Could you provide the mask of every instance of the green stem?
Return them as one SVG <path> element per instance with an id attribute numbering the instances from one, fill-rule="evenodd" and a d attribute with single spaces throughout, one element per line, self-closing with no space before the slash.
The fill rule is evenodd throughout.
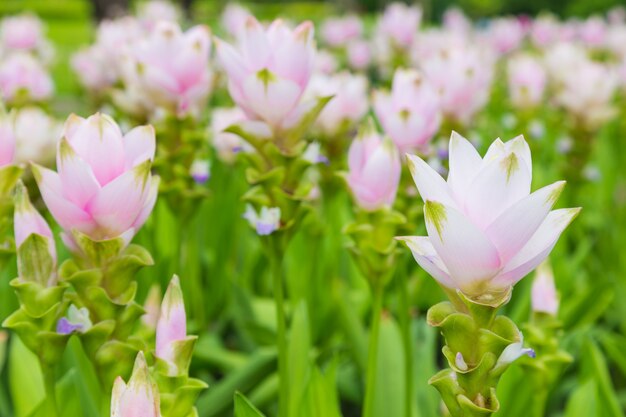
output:
<path id="1" fill-rule="evenodd" d="M 375 284 L 373 291 L 373 298 L 374 303 L 372 313 L 372 326 L 370 334 L 367 371 L 366 390 L 363 413 L 362 417 L 375 417 L 373 408 L 376 386 L 378 358 L 378 352 L 380 325 L 383 301 L 383 285 Z"/>
<path id="2" fill-rule="evenodd" d="M 413 352 L 411 340 L 411 331 L 410 308 L 408 290 L 408 274 L 404 274 L 400 279 L 399 303 L 400 311 L 399 324 L 404 346 L 406 363 L 404 376 L 406 385 L 405 398 L 405 417 L 411 417 L 413 405 Z"/>
<path id="3" fill-rule="evenodd" d="M 273 285 L 273 290 L 276 307 L 277 335 L 278 360 L 279 376 L 279 417 L 287 417 L 289 394 L 289 379 L 287 359 L 286 321 L 284 305 L 284 299 L 282 273 L 282 252 L 279 247 L 277 237 L 272 236 L 269 240 L 270 242 L 270 262 Z"/>
<path id="4" fill-rule="evenodd" d="M 42 362 L 40 362 L 44 380 L 45 391 L 48 404 L 52 413 L 51 417 L 55 417 L 59 415 L 57 403 L 56 398 L 56 381 L 55 377 L 54 368 Z"/>

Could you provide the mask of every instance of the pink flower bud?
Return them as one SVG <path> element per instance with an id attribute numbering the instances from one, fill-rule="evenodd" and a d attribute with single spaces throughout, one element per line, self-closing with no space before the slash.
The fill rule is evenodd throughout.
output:
<path id="1" fill-rule="evenodd" d="M 129 241 L 144 223 L 154 206 L 157 196 L 158 180 L 153 180 L 150 170 L 155 150 L 155 135 L 152 126 L 143 126 L 133 129 L 124 136 L 115 121 L 106 115 L 96 114 L 85 119 L 72 114 L 66 121 L 63 138 L 59 143 L 57 155 L 57 173 L 34 163 L 33 171 L 44 201 L 55 219 L 65 231 L 65 239 L 71 239 L 72 231 L 77 230 L 96 240 L 116 238 L 121 236 Z"/>
<path id="2" fill-rule="evenodd" d="M 175 275 L 171 281 L 164 296 L 162 303 L 156 331 L 156 356 L 170 363 L 175 362 L 175 347 L 172 342 L 182 341 L 187 337 L 186 330 L 186 315 L 182 291 L 180 285 L 179 278 Z"/>
<path id="3" fill-rule="evenodd" d="M 511 58 L 507 63 L 508 75 L 508 80 L 510 99 L 513 105 L 518 108 L 529 108 L 541 104 L 547 81 L 546 71 L 538 60 L 529 55 L 518 55 Z"/>
<path id="4" fill-rule="evenodd" d="M 216 46 L 218 58 L 228 75 L 230 95 L 240 108 L 252 119 L 263 121 L 275 128 L 279 128 L 288 115 L 295 110 L 311 76 L 315 63 L 315 46 L 313 38 L 313 26 L 311 22 L 305 22 L 292 31 L 281 20 L 276 20 L 266 30 L 254 17 L 250 16 L 240 36 L 237 48 L 218 40 Z"/>
<path id="5" fill-rule="evenodd" d="M 592 16 L 583 21 L 580 25 L 578 29 L 580 39 L 587 45 L 594 47 L 602 46 L 606 39 L 607 35 L 607 25 L 604 19 L 598 16 Z"/>
<path id="6" fill-rule="evenodd" d="M 3 110 L 0 110 L 0 168 L 13 163 L 15 155 L 16 140 L 14 126 L 12 118 L 6 114 L 2 114 Z"/>
<path id="7" fill-rule="evenodd" d="M 531 298 L 532 310 L 536 312 L 540 312 L 552 315 L 556 315 L 558 311 L 559 303 L 553 276 L 552 270 L 548 262 L 544 261 L 538 268 L 532 285 Z"/>
<path id="8" fill-rule="evenodd" d="M 38 47 L 43 41 L 43 31 L 41 21 L 36 17 L 32 15 L 21 15 L 4 18 L 0 24 L 0 42 L 3 48 L 9 50 L 32 50 Z"/>
<path id="9" fill-rule="evenodd" d="M 324 22 L 321 28 L 321 35 L 325 43 L 332 47 L 336 47 L 343 46 L 350 41 L 361 36 L 363 29 L 363 24 L 359 17 L 354 15 L 342 17 L 329 18 Z"/>
<path id="10" fill-rule="evenodd" d="M 347 178 L 347 182 L 358 205 L 367 210 L 373 210 L 392 205 L 395 199 L 400 178 L 401 170 L 401 164 L 398 150 L 390 139 L 383 139 L 375 130 L 373 123 L 368 123 L 361 131 L 350 147 L 348 158 L 349 172 Z"/>
<path id="11" fill-rule="evenodd" d="M 432 138 L 439 128 L 441 122 L 440 103 L 439 96 L 429 82 L 417 71 L 400 69 L 395 72 L 391 94 L 378 91 L 374 94 L 374 106 L 375 112 L 386 133 L 394 142 L 401 152 L 423 148 Z"/>
<path id="12" fill-rule="evenodd" d="M 0 64 L 0 91 L 5 100 L 9 102 L 24 101 L 43 101 L 49 98 L 53 91 L 53 83 L 51 77 L 38 61 L 30 55 L 22 53 L 17 53 L 11 55 Z"/>
<path id="13" fill-rule="evenodd" d="M 548 256 L 562 232 L 579 212 L 580 208 L 551 210 L 566 183 L 560 181 L 530 193 L 532 170 L 530 150 L 522 135 L 505 143 L 498 139 L 492 144 L 483 159 L 466 139 L 453 132 L 450 142 L 449 171 L 447 182 L 419 157 L 409 155 L 409 166 L 417 187 L 425 204 L 424 211 L 428 236 L 401 238 L 407 243 L 419 265 L 445 287 L 459 290 L 472 297 L 503 291 L 512 286 L 535 268 Z"/>
<path id="14" fill-rule="evenodd" d="M 115 381 L 112 392 L 111 407 L 111 417 L 161 417 L 160 406 L 159 392 L 157 387 L 150 375 L 143 352 L 139 352 L 137 356 L 131 377 L 127 385 L 120 376 Z"/>
<path id="15" fill-rule="evenodd" d="M 20 181 L 16 188 L 14 220 L 15 245 L 18 249 L 28 237 L 33 234 L 39 235 L 47 239 L 48 247 L 48 251 L 52 259 L 56 262 L 57 257 L 54 239 L 51 229 L 45 220 L 32 204 L 29 198 L 27 189 Z"/>

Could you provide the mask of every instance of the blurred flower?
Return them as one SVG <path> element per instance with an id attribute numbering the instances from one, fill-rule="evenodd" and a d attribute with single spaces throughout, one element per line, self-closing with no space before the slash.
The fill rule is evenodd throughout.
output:
<path id="1" fill-rule="evenodd" d="M 515 342 L 508 345 L 503 351 L 498 359 L 494 369 L 502 368 L 507 366 L 521 357 L 525 355 L 530 357 L 534 359 L 536 355 L 533 349 L 523 347 L 523 336 L 520 331 L 518 336 L 519 342 Z"/>
<path id="2" fill-rule="evenodd" d="M 511 102 L 514 107 L 524 109 L 533 107 L 541 104 L 547 81 L 547 77 L 546 72 L 540 62 L 535 58 L 526 54 L 519 54 L 510 58 L 507 63 L 509 93 Z"/>
<path id="3" fill-rule="evenodd" d="M 486 34 L 488 42 L 493 46 L 498 53 L 503 54 L 510 52 L 518 48 L 521 44 L 525 36 L 525 30 L 521 22 L 518 18 L 511 17 L 509 18 L 499 18 L 492 20 L 487 30 Z"/>
<path id="4" fill-rule="evenodd" d="M 553 273 L 548 261 L 544 261 L 538 266 L 532 286 L 531 297 L 532 311 L 549 314 L 554 316 L 557 314 L 559 303 L 555 286 Z"/>
<path id="5" fill-rule="evenodd" d="M 180 11 L 176 5 L 170 1 L 166 0 L 151 0 L 142 3 L 139 7 L 137 17 L 146 29 L 151 30 L 155 28 L 158 22 L 165 21 L 175 23 L 179 21 L 181 17 Z"/>
<path id="6" fill-rule="evenodd" d="M 237 37 L 244 29 L 246 21 L 251 14 L 248 9 L 245 8 L 239 4 L 229 2 L 223 11 L 221 19 L 222 25 L 232 37 Z"/>
<path id="7" fill-rule="evenodd" d="M 349 16 L 341 17 L 332 17 L 325 20 L 321 27 L 321 36 L 325 43 L 332 47 L 345 46 L 350 41 L 360 37 L 363 31 L 363 24 L 360 18 L 354 14 Z"/>
<path id="8" fill-rule="evenodd" d="M 392 40 L 393 44 L 398 47 L 404 48 L 412 44 L 417 34 L 421 22 L 422 14 L 422 10 L 416 6 L 409 6 L 398 2 L 388 5 L 379 20 L 377 28 L 377 33 Z"/>
<path id="9" fill-rule="evenodd" d="M 531 25 L 530 36 L 535 45 L 541 47 L 545 47 L 555 42 L 559 39 L 559 22 L 551 15 L 542 15 L 535 19 Z"/>
<path id="10" fill-rule="evenodd" d="M 173 375 L 177 374 L 178 370 L 175 365 L 177 361 L 177 342 L 183 341 L 187 338 L 186 317 L 183 295 L 178 276 L 174 275 L 170 282 L 162 301 L 159 317 L 156 330 L 156 356 L 161 359 L 167 362 Z"/>
<path id="11" fill-rule="evenodd" d="M 323 163 L 327 164 L 329 162 L 327 156 L 323 155 L 321 150 L 321 146 L 319 142 L 311 142 L 307 147 L 302 155 L 302 159 L 312 164 L 316 164 Z"/>
<path id="12" fill-rule="evenodd" d="M 445 12 L 443 16 L 443 24 L 444 28 L 451 31 L 460 33 L 464 34 L 470 32 L 472 28 L 472 24 L 468 18 L 459 7 L 449 7 Z"/>
<path id="13" fill-rule="evenodd" d="M 580 38 L 586 45 L 596 47 L 603 45 L 606 39 L 607 31 L 606 22 L 599 16 L 591 16 L 583 21 L 578 28 L 579 36 Z"/>
<path id="14" fill-rule="evenodd" d="M 615 6 L 611 8 L 607 14 L 608 20 L 612 25 L 618 25 L 626 23 L 626 6 Z"/>
<path id="15" fill-rule="evenodd" d="M 394 142 L 401 152 L 412 150 L 423 149 L 427 145 L 439 128 L 441 121 L 440 101 L 439 96 L 427 79 L 424 79 L 418 71 L 398 69 L 394 75 L 391 93 L 376 91 L 373 97 L 375 113 L 383 127 L 385 132 Z"/>
<path id="16" fill-rule="evenodd" d="M 153 284 L 150 288 L 147 296 L 143 306 L 145 313 L 141 318 L 142 322 L 147 326 L 152 329 L 156 329 L 159 317 L 160 312 L 161 296 L 161 290 L 159 284 Z"/>
<path id="17" fill-rule="evenodd" d="M 346 52 L 348 61 L 350 67 L 356 70 L 362 70 L 366 69 L 370 65 L 372 58 L 372 53 L 370 44 L 364 40 L 356 40 L 348 43 Z"/>
<path id="18" fill-rule="evenodd" d="M 243 216 L 256 231 L 258 235 L 263 236 L 269 235 L 271 234 L 280 228 L 280 220 L 281 212 L 279 207 L 262 207 L 258 214 L 252 205 L 247 205 L 246 210 Z"/>
<path id="19" fill-rule="evenodd" d="M 540 139 L 544 137 L 546 130 L 544 123 L 540 120 L 536 119 L 531 122 L 528 128 L 529 131 L 532 138 L 536 139 Z"/>
<path id="20" fill-rule="evenodd" d="M 35 162 L 46 165 L 53 160 L 58 141 L 62 134 L 62 124 L 52 117 L 47 114 L 38 107 L 31 106 L 20 108 L 15 114 L 14 124 L 16 143 L 16 149 L 15 158 L 17 162 Z"/>
<path id="21" fill-rule="evenodd" d="M 41 214 L 37 211 L 30 201 L 26 187 L 20 181 L 16 188 L 14 218 L 14 227 L 15 245 L 18 249 L 28 237 L 34 234 L 41 236 L 46 240 L 48 247 L 48 252 L 52 260 L 56 265 L 57 256 L 54 238 L 51 230 L 48 224 Z"/>
<path id="22" fill-rule="evenodd" d="M 3 109 L 0 109 L 0 168 L 13 163 L 15 156 L 16 140 L 15 135 L 14 120 L 13 116 L 6 114 Z"/>
<path id="23" fill-rule="evenodd" d="M 195 182 L 199 184 L 203 184 L 207 182 L 210 177 L 210 161 L 205 159 L 195 159 L 190 168 L 190 173 Z"/>
<path id="24" fill-rule="evenodd" d="M 99 93 L 114 85 L 118 78 L 118 73 L 110 68 L 110 57 L 103 48 L 98 45 L 94 45 L 83 49 L 72 55 L 70 65 L 79 78 L 80 83 L 88 90 Z"/>
<path id="25" fill-rule="evenodd" d="M 249 118 L 264 121 L 274 129 L 279 128 L 286 117 L 296 109 L 305 90 L 315 65 L 315 46 L 313 38 L 313 26 L 311 22 L 305 22 L 292 31 L 281 20 L 276 20 L 266 29 L 253 17 L 249 17 L 239 39 L 237 49 L 227 43 L 217 40 L 217 55 L 229 78 L 228 88 L 232 98 Z"/>
<path id="26" fill-rule="evenodd" d="M 66 122 L 63 137 L 59 144 L 57 155 L 57 172 L 34 164 L 33 171 L 44 201 L 51 213 L 64 230 L 64 242 L 74 249 L 72 233 L 75 229 L 96 241 L 121 237 L 128 243 L 146 220 L 156 201 L 159 179 L 153 179 L 150 170 L 155 150 L 155 135 L 152 126 L 140 126 L 123 135 L 115 121 L 106 115 L 97 114 L 85 119 L 72 114 Z"/>
<path id="27" fill-rule="evenodd" d="M 159 392 L 157 387 L 150 375 L 143 352 L 139 352 L 137 356 L 131 377 L 127 385 L 120 376 L 115 381 L 112 392 L 111 405 L 111 417 L 161 417 L 160 408 Z"/>
<path id="28" fill-rule="evenodd" d="M 0 23 L 0 43 L 3 50 L 22 51 L 29 51 L 37 49 L 44 41 L 42 22 L 36 16 L 27 14 L 13 16 L 5 17 Z"/>
<path id="29" fill-rule="evenodd" d="M 329 75 L 331 75 L 335 73 L 339 65 L 335 56 L 331 52 L 322 49 L 317 51 L 315 58 L 315 67 L 314 72 Z"/>
<path id="30" fill-rule="evenodd" d="M 89 311 L 86 307 L 78 308 L 72 303 L 68 309 L 66 317 L 62 317 L 57 323 L 56 332 L 60 334 L 84 333 L 92 327 L 92 323 L 89 316 Z"/>
<path id="31" fill-rule="evenodd" d="M 221 159 L 227 162 L 232 162 L 236 159 L 236 154 L 244 150 L 249 150 L 250 146 L 237 135 L 232 133 L 224 132 L 225 129 L 245 119 L 245 115 L 241 109 L 235 107 L 231 108 L 214 108 L 212 112 L 211 135 L 213 145 Z"/>
<path id="32" fill-rule="evenodd" d="M 409 155 L 409 166 L 417 187 L 425 204 L 424 212 L 428 236 L 402 238 L 410 248 L 418 264 L 445 287 L 462 291 L 466 296 L 487 298 L 511 287 L 541 263 L 548 255 L 556 243 L 561 233 L 578 213 L 580 209 L 551 210 L 566 183 L 559 181 L 530 194 L 532 171 L 530 149 L 521 135 L 505 144 L 499 140 L 494 141 L 483 159 L 466 139 L 453 132 L 450 141 L 450 169 L 447 182 L 419 157 Z"/>
<path id="33" fill-rule="evenodd" d="M 130 59 L 136 74 L 131 74 L 127 82 L 131 83 L 136 82 L 140 90 L 147 99 L 179 115 L 197 114 L 205 102 L 210 92 L 212 85 L 212 74 L 209 67 L 209 59 L 211 43 L 209 29 L 205 26 L 196 26 L 183 33 L 178 25 L 174 23 L 160 21 L 148 36 L 131 46 Z"/>
<path id="34" fill-rule="evenodd" d="M 311 79 L 306 95 L 309 96 L 321 97 L 334 96 L 319 115 L 315 123 L 320 127 L 323 132 L 331 136 L 340 132 L 346 125 L 351 126 L 358 122 L 366 113 L 368 109 L 368 98 L 367 94 L 368 82 L 366 77 L 362 75 L 353 75 L 347 72 L 342 72 L 331 76 L 319 75 L 314 75 Z"/>
<path id="35" fill-rule="evenodd" d="M 10 56 L 0 64 L 0 91 L 4 100 L 10 103 L 29 101 L 45 101 L 51 97 L 53 90 L 53 82 L 50 76 L 43 66 L 36 59 L 29 55 L 20 53 L 17 53 Z"/>
<path id="36" fill-rule="evenodd" d="M 372 211 L 392 205 L 395 199 L 399 183 L 401 171 L 400 157 L 397 148 L 390 139 L 381 137 L 376 131 L 372 121 L 368 121 L 360 131 L 349 149 L 348 160 L 349 172 L 347 176 L 347 182 L 358 205 L 364 209 Z"/>

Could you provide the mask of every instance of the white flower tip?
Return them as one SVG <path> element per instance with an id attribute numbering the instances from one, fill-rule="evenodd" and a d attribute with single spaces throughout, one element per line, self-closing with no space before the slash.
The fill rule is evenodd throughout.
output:
<path id="1" fill-rule="evenodd" d="M 464 359 L 464 358 L 461 352 L 457 352 L 456 356 L 455 357 L 455 363 L 456 367 L 462 371 L 467 371 L 469 368 L 467 364 Z"/>

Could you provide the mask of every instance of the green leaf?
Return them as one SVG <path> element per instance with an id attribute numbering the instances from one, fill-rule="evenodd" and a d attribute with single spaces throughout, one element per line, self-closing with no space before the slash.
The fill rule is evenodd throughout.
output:
<path id="1" fill-rule="evenodd" d="M 302 300 L 296 307 L 291 325 L 291 329 L 288 344 L 288 352 L 289 388 L 288 415 L 295 416 L 301 412 L 305 393 L 310 375 L 311 371 L 311 362 L 309 357 L 309 353 L 311 349 L 311 342 L 307 304 Z"/>
<path id="2" fill-rule="evenodd" d="M 43 378 L 37 357 L 30 351 L 26 347 L 19 338 L 14 334 L 11 339 L 11 343 L 9 355 L 9 380 L 11 396 L 13 400 L 15 417 L 25 417 L 30 415 L 45 398 L 45 392 Z"/>
<path id="3" fill-rule="evenodd" d="M 381 323 L 378 347 L 376 386 L 374 391 L 373 408 L 372 416 L 399 417 L 405 417 L 405 386 L 406 382 L 404 378 L 405 358 L 401 334 L 398 325 L 392 317 L 384 315 L 381 319 Z"/>
<path id="4" fill-rule="evenodd" d="M 259 411 L 244 395 L 239 392 L 236 392 L 234 397 L 235 409 L 235 417 L 264 417 L 264 414 Z"/>

